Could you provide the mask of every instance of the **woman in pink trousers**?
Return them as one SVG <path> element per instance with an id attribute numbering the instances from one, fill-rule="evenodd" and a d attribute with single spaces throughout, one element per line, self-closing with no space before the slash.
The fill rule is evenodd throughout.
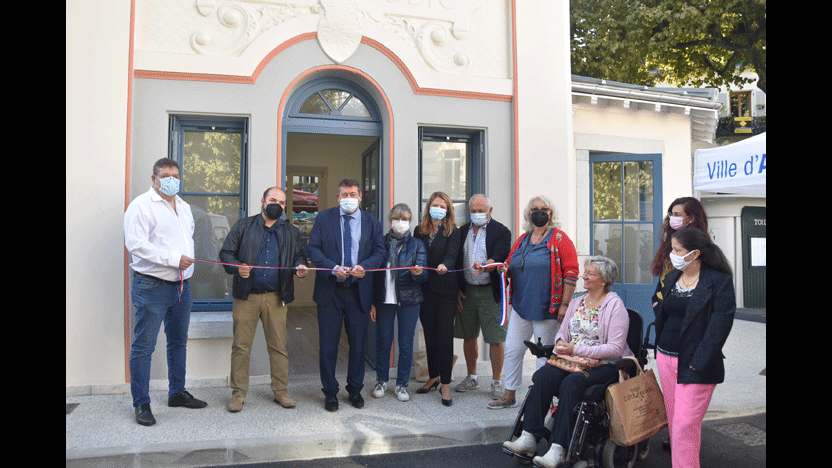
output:
<path id="1" fill-rule="evenodd" d="M 657 365 L 664 397 L 669 427 L 673 468 L 698 468 L 701 437 L 701 426 L 716 385 L 723 382 L 725 377 L 722 349 L 732 327 L 736 307 L 731 268 L 723 253 L 712 241 L 708 234 L 698 229 L 683 229 L 674 233 L 671 239 L 672 248 L 670 259 L 675 269 L 666 275 L 663 287 L 657 287 L 663 298 L 655 305 L 657 348 Z"/>

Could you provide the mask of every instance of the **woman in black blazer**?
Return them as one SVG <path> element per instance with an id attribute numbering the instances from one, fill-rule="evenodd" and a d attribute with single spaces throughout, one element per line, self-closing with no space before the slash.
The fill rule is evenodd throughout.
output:
<path id="1" fill-rule="evenodd" d="M 424 331 L 429 374 L 430 380 L 416 393 L 426 393 L 441 383 L 440 391 L 442 402 L 445 406 L 452 406 L 449 387 L 451 380 L 453 361 L 453 325 L 459 288 L 456 274 L 445 274 L 450 270 L 455 270 L 461 237 L 460 232 L 456 227 L 452 202 L 444 192 L 433 192 L 426 205 L 422 220 L 415 230 L 414 237 L 423 240 L 427 249 L 427 266 L 436 270 L 429 270 L 428 280 L 423 286 L 424 301 L 421 305 L 420 318 Z"/>
<path id="2" fill-rule="evenodd" d="M 654 308 L 656 315 L 657 365 L 664 395 L 670 436 L 673 467 L 699 467 L 699 451 L 701 440 L 701 425 L 716 385 L 723 382 L 725 374 L 722 349 L 732 327 L 736 306 L 731 267 L 721 250 L 712 241 L 708 234 L 698 229 L 682 229 L 673 234 L 671 240 L 672 248 L 670 259 L 676 269 L 667 274 L 661 291 L 663 299 Z"/>

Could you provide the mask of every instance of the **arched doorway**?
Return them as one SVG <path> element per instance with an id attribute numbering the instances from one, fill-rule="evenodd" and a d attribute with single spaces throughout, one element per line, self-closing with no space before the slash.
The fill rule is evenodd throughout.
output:
<path id="1" fill-rule="evenodd" d="M 282 152 L 285 163 L 285 186 L 287 190 L 287 221 L 300 228 L 302 243 L 306 242 L 318 212 L 337 205 L 337 187 L 340 180 L 348 177 L 358 179 L 362 185 L 362 210 L 380 219 L 382 202 L 381 157 L 383 123 L 377 106 L 368 92 L 354 82 L 338 77 L 324 77 L 312 81 L 298 88 L 287 101 L 281 127 Z M 312 275 L 301 281 L 295 280 L 295 301 L 290 309 L 287 330 L 289 334 L 290 375 L 314 374 L 318 372 L 317 312 L 312 297 L 314 279 Z M 339 351 L 338 372 L 346 372 L 347 351 Z M 342 348 L 346 345 L 345 337 L 342 337 Z"/>

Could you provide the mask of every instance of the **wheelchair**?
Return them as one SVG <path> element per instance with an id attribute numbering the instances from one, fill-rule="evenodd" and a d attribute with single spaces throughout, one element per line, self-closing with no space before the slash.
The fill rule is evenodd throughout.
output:
<path id="1" fill-rule="evenodd" d="M 606 383 L 589 386 L 585 391 L 580 402 L 573 411 L 576 418 L 568 447 L 565 447 L 565 462 L 561 465 L 565 468 L 588 468 L 592 467 L 615 468 L 632 468 L 638 460 L 644 460 L 649 454 L 649 438 L 635 445 L 627 447 L 618 446 L 609 436 L 609 416 L 607 412 L 605 397 L 607 387 L 619 381 L 617 376 Z M 643 368 L 647 361 L 647 349 L 654 347 L 649 344 L 650 329 L 654 324 L 649 325 L 646 335 L 642 341 L 643 319 L 639 313 L 631 309 L 627 309 L 630 321 L 627 339 L 627 344 Z M 549 358 L 553 353 L 554 345 L 542 345 L 538 337 L 538 342 L 523 341 L 535 357 Z M 509 442 L 521 435 L 525 405 L 525 398 L 508 439 Z M 610 364 L 634 377 L 637 372 L 636 364 L 630 359 L 623 359 Z M 560 409 L 555 406 L 546 415 L 544 436 L 540 441 L 545 441 L 548 449 L 548 443 L 551 427 L 551 414 Z M 519 463 L 527 464 L 531 462 L 532 458 L 511 451 L 504 447 L 502 452 L 517 458 Z"/>

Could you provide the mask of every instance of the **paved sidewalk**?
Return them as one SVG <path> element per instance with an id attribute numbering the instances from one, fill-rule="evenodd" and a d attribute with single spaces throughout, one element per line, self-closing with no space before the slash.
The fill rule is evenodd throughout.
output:
<path id="1" fill-rule="evenodd" d="M 231 393 L 228 387 L 188 388 L 195 396 L 208 402 L 208 408 L 197 410 L 167 407 L 166 391 L 151 391 L 152 407 L 157 423 L 149 428 L 135 424 L 130 393 L 66 396 L 66 467 L 121 467 L 200 466 L 375 454 L 505 441 L 519 409 L 488 410 L 490 375 L 481 375 L 480 389 L 464 393 L 452 392 L 453 406 L 442 406 L 438 390 L 422 395 L 414 393 L 422 384 L 410 380 L 411 402 L 398 402 L 391 387 L 382 399 L 370 396 L 374 371 L 368 370 L 363 393 L 366 403 L 363 409 L 354 409 L 346 399 L 346 391 L 339 393 L 340 409 L 332 414 L 324 409 L 319 377 L 315 376 L 290 378 L 289 391 L 297 403 L 297 408 L 285 409 L 274 403 L 268 385 L 252 385 L 242 412 L 232 414 L 225 409 Z M 760 373 L 766 368 L 766 324 L 737 319 L 725 348 L 726 382 L 717 387 L 707 416 L 708 420 L 766 412 L 766 380 Z M 517 397 L 522 401 L 534 370 L 534 361 L 528 354 L 524 366 L 524 385 Z M 457 365 L 456 382 L 461 381 L 464 366 Z M 655 368 L 652 355 L 647 368 Z"/>

